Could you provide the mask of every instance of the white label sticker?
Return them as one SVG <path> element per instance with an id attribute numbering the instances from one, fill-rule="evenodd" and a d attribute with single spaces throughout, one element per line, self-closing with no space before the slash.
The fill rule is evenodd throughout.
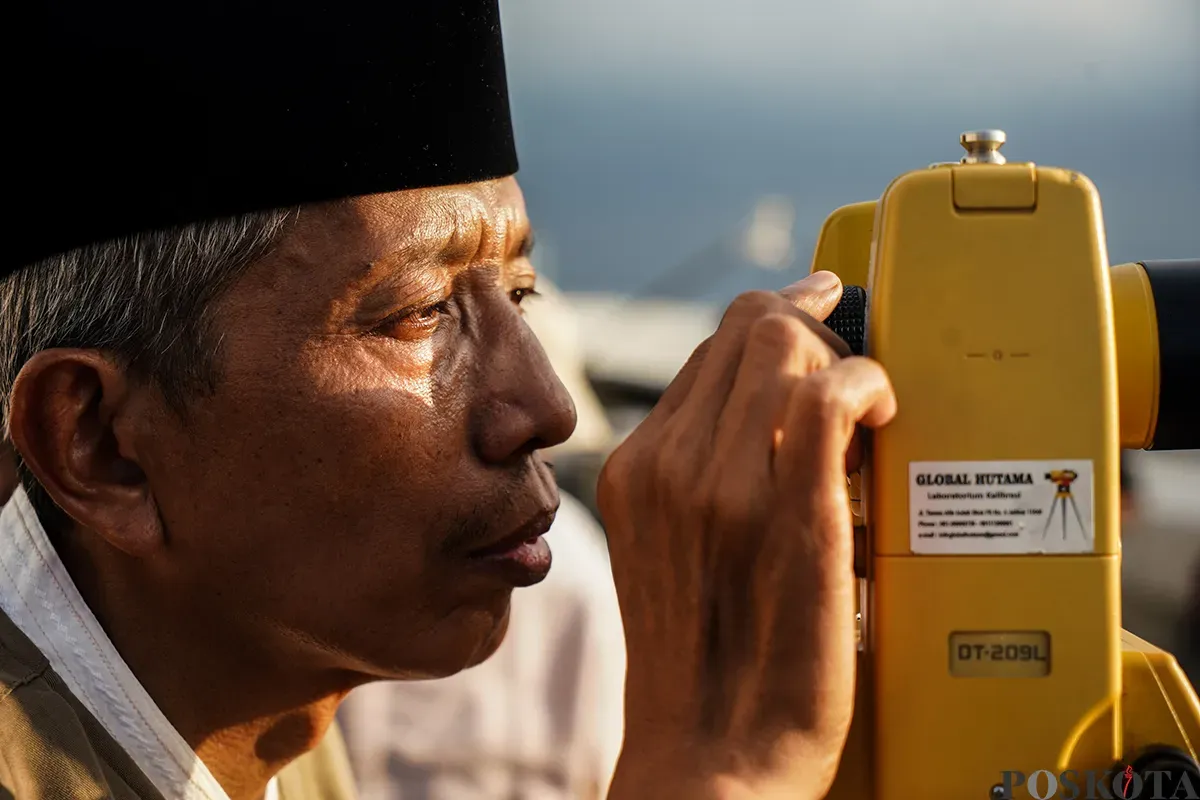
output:
<path id="1" fill-rule="evenodd" d="M 1089 459 L 1054 461 L 912 462 L 909 467 L 910 540 L 912 552 L 924 554 L 1009 554 L 1086 553 L 1094 551 L 1094 499 L 1093 464 Z"/>

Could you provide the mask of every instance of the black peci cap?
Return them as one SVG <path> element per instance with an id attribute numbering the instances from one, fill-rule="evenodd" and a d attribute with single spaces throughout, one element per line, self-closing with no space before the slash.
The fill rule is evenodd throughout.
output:
<path id="1" fill-rule="evenodd" d="M 469 182 L 514 174 L 518 167 L 512 131 L 497 0 L 333 0 L 255 1 L 31 0 L 8 13 L 5 191 L 16 218 L 9 218 L 0 275 L 54 254 L 128 234 L 246 212 L 386 191 Z"/>

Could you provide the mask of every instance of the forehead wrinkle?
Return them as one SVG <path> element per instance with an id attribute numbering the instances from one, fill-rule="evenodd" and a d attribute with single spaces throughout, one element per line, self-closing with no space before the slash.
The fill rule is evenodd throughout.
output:
<path id="1" fill-rule="evenodd" d="M 448 198 L 436 197 L 426 202 L 422 209 L 394 222 L 403 233 L 389 244 L 385 253 L 363 265 L 363 277 L 393 284 L 401 282 L 415 269 L 441 267 L 465 257 L 463 253 L 473 251 L 475 247 L 474 239 L 468 234 L 464 235 L 457 205 Z"/>
<path id="2" fill-rule="evenodd" d="M 469 237 L 464 236 L 464 250 L 468 241 L 474 245 L 473 251 L 463 259 L 471 262 L 488 261 L 506 262 L 520 256 L 519 250 L 523 241 L 530 235 L 528 220 L 516 204 L 503 202 L 503 197 L 490 185 L 481 189 L 487 200 L 474 193 L 459 195 L 455 198 L 464 201 L 457 207 L 460 231 L 470 231 L 473 235 Z"/>
<path id="3" fill-rule="evenodd" d="M 482 197 L 478 190 L 455 190 L 429 198 L 420 210 L 399 223 L 407 229 L 392 248 L 384 255 L 365 266 L 368 271 L 392 286 L 416 281 L 416 271 L 456 271 L 483 262 L 498 262 L 504 267 L 522 255 L 516 250 L 529 233 L 528 221 L 516 206 L 500 202 L 500 198 L 484 190 Z"/>
<path id="4" fill-rule="evenodd" d="M 488 212 L 488 205 L 472 194 L 457 194 L 447 199 L 448 209 L 453 220 L 453 232 L 449 243 L 443 250 L 442 257 L 448 265 L 463 266 L 479 259 L 488 248 L 488 241 L 494 237 L 494 226 Z"/>

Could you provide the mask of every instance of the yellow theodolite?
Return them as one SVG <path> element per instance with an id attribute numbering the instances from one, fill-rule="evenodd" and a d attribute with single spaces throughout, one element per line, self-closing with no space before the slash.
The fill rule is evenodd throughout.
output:
<path id="1" fill-rule="evenodd" d="M 892 182 L 879 200 L 837 209 L 822 228 L 811 269 L 835 271 L 849 288 L 828 323 L 857 351 L 880 361 L 892 379 L 900 410 L 892 423 L 872 435 L 866 467 L 850 479 L 858 540 L 861 648 L 854 724 L 831 797 L 835 800 L 995 800 L 999 798 L 1196 798 L 1200 792 L 1200 701 L 1174 657 L 1121 628 L 1119 450 L 1200 448 L 1200 402 L 1192 401 L 1191 372 L 1200 370 L 1200 261 L 1146 262 L 1109 267 L 1099 194 L 1087 177 L 1068 169 L 1005 162 L 1002 130 L 962 134 L 963 160 L 908 172 Z"/>

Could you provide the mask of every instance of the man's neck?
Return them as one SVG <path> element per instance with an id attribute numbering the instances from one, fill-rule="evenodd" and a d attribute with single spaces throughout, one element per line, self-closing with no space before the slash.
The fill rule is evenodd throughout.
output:
<path id="1" fill-rule="evenodd" d="M 276 634 L 239 630 L 232 621 L 212 618 L 204 604 L 146 584 L 134 560 L 110 548 L 85 548 L 86 537 L 66 536 L 56 542 L 58 553 L 87 605 L 147 693 L 232 800 L 260 800 L 271 778 L 292 761 L 317 746 L 326 732 L 342 699 L 357 682 L 345 672 L 331 670 L 319 675 L 299 668 L 300 658 L 289 658 L 289 644 Z"/>

